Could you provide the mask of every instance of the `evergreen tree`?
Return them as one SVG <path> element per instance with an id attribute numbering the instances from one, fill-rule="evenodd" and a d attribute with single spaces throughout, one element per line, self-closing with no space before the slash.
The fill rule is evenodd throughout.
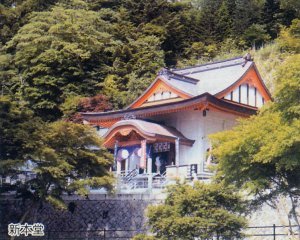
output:
<path id="1" fill-rule="evenodd" d="M 216 14 L 221 5 L 222 1 L 220 0 L 212 0 L 214 1 L 207 0 L 203 0 L 201 6 L 201 19 L 199 27 L 201 28 L 201 32 L 205 37 L 205 42 L 206 44 L 210 44 L 215 43 L 215 42 L 218 37 L 217 35 L 219 34 L 217 29 L 218 23 L 218 19 L 216 16 Z M 224 11 L 225 9 L 225 4 L 223 10 Z M 218 26 L 221 26 L 220 22 Z"/>
<path id="2" fill-rule="evenodd" d="M 280 3 L 281 7 L 284 9 L 291 10 L 290 14 L 291 13 L 295 16 L 300 17 L 300 2 L 297 0 L 281 0 Z"/>
<path id="3" fill-rule="evenodd" d="M 48 9 L 60 0 L 5 0 L 0 2 L 0 42 L 5 43 L 9 40 L 16 34 L 20 27 L 27 23 L 28 20 L 31 13 L 35 11 L 43 11 Z"/>
<path id="4" fill-rule="evenodd" d="M 228 3 L 227 1 L 223 1 L 220 7 L 217 12 L 216 16 L 217 20 L 216 26 L 217 36 L 216 40 L 220 41 L 220 42 L 229 37 L 232 35 L 232 28 L 233 20 L 231 16 L 230 17 L 230 12 L 228 8 Z"/>
<path id="5" fill-rule="evenodd" d="M 260 47 L 270 39 L 270 36 L 268 35 L 264 25 L 254 24 L 253 24 L 244 32 L 243 37 L 248 46 L 251 46 L 255 48 L 259 48 Z"/>
<path id="6" fill-rule="evenodd" d="M 260 15 L 259 7 L 254 1 L 244 0 L 236 0 L 236 6 L 234 14 L 234 34 L 239 38 L 243 35 L 244 31 L 248 28 L 254 23 L 258 22 Z"/>
<path id="7" fill-rule="evenodd" d="M 280 1 L 278 0 L 266 0 L 264 6 L 262 10 L 262 24 L 266 26 L 267 33 L 271 36 L 272 40 L 273 39 L 278 36 L 277 35 L 279 32 L 279 22 L 280 24 L 279 18 L 281 14 L 280 13 Z"/>

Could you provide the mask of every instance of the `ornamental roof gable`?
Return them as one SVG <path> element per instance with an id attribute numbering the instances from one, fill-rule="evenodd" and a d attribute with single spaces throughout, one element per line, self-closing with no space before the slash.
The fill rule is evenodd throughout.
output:
<path id="1" fill-rule="evenodd" d="M 246 91 L 256 91 L 257 95 L 262 96 L 263 101 L 271 100 L 271 96 L 266 87 L 253 61 L 249 61 L 244 65 L 244 59 L 241 57 L 231 59 L 197 66 L 179 69 L 162 69 L 155 80 L 141 96 L 128 107 L 129 109 L 134 108 L 156 105 L 174 101 L 179 101 L 201 95 L 201 94 L 208 93 L 221 99 L 223 98 L 227 100 L 244 104 L 253 103 L 251 106 L 260 107 L 260 104 L 255 105 L 252 100 L 242 101 L 243 97 L 233 98 L 227 95 L 230 94 L 235 94 L 241 85 L 251 87 Z"/>
<path id="2" fill-rule="evenodd" d="M 141 96 L 128 107 L 129 109 L 133 108 L 144 107 L 150 106 L 179 101 L 193 97 L 194 96 L 188 93 L 187 93 L 183 90 L 179 89 L 175 86 L 169 83 L 167 79 L 163 76 L 158 76 L 156 80 L 150 86 Z"/>

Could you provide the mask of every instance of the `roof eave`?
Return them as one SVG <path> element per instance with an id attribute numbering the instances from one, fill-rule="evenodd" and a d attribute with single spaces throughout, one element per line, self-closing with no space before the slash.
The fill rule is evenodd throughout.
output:
<path id="1" fill-rule="evenodd" d="M 171 108 L 178 109 L 178 108 L 183 109 L 187 107 L 202 103 L 205 105 L 210 102 L 217 105 L 221 106 L 222 108 L 231 110 L 246 116 L 249 116 L 255 114 L 257 110 L 250 107 L 237 105 L 233 103 L 228 102 L 218 98 L 208 93 L 205 93 L 198 96 L 188 99 L 176 102 L 168 103 L 157 105 L 145 107 L 130 109 L 121 110 L 112 112 L 92 113 L 81 113 L 84 119 L 88 121 L 94 118 L 100 118 L 104 121 L 108 121 L 110 120 L 123 118 L 126 113 L 132 113 L 136 115 L 145 115 L 153 113 L 161 112 L 170 110 Z"/>
<path id="2" fill-rule="evenodd" d="M 236 81 L 226 88 L 219 92 L 214 94 L 214 96 L 219 97 L 219 96 L 224 94 L 225 93 L 230 89 L 241 81 L 251 69 L 252 66 L 254 66 L 254 62 L 251 62 L 251 63 L 248 68 Z"/>
<path id="3" fill-rule="evenodd" d="M 263 87 L 269 96 L 272 102 L 273 100 L 272 96 L 270 92 L 266 86 L 264 82 L 262 77 L 261 76 L 255 63 L 254 61 L 253 63 L 254 69 L 256 72 L 261 82 Z"/>

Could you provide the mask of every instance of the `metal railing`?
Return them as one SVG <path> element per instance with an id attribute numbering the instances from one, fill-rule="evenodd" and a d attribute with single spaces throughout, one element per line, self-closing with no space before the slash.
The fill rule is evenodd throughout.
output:
<path id="1" fill-rule="evenodd" d="M 117 175 L 117 189 L 124 190 L 144 189 L 153 188 L 160 188 L 160 189 L 165 187 L 167 183 L 166 175 L 164 174 L 159 174 L 159 175 L 154 173 L 146 174 L 140 174 L 139 175 L 137 171 L 132 171 L 127 174 L 127 175 L 121 173 L 121 174 Z M 151 186 L 149 186 L 149 178 L 151 178 Z"/>
<path id="2" fill-rule="evenodd" d="M 296 232 L 298 227 L 297 225 L 288 226 L 282 225 L 278 225 L 272 224 L 274 225 L 264 226 L 255 226 L 247 227 L 245 231 L 245 233 L 247 237 L 247 239 L 251 240 L 252 239 L 268 239 L 272 240 L 281 239 L 296 239 L 296 237 L 300 234 Z"/>
<path id="3" fill-rule="evenodd" d="M 63 239 L 82 240 L 100 240 L 121 239 L 126 240 L 132 239 L 135 235 L 140 234 L 146 234 L 148 231 L 148 229 L 96 229 L 98 230 L 66 231 L 45 231 L 45 236 L 41 238 L 27 236 L 26 238 L 20 238 L 27 240 L 34 239 L 55 240 Z M 245 237 L 242 239 L 253 240 L 279 240 L 298 239 L 297 226 L 296 225 L 290 226 L 277 225 L 273 224 L 268 226 L 253 226 L 245 228 L 244 231 Z M 0 230 L 0 240 L 10 239 L 6 231 Z M 221 240 L 225 238 L 227 239 L 231 236 L 218 236 L 211 239 L 217 239 Z M 293 230 L 293 234 L 287 231 L 283 231 L 283 229 L 290 229 L 291 227 Z M 234 237 L 229 239 L 235 239 Z"/>

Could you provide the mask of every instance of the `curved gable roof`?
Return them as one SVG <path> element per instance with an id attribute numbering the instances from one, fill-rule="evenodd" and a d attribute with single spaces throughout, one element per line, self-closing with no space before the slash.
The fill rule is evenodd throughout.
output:
<path id="1" fill-rule="evenodd" d="M 134 119 L 130 120 L 122 120 L 118 122 L 111 126 L 111 127 L 108 131 L 104 136 L 105 141 L 104 145 L 109 145 L 109 144 L 114 136 L 125 128 L 128 135 L 131 131 L 135 131 L 147 139 L 149 138 L 154 141 L 158 139 L 167 139 L 174 142 L 176 138 L 180 140 L 181 144 L 192 146 L 194 141 L 187 138 L 180 132 L 176 129 L 172 127 L 168 127 L 163 125 L 142 120 Z"/>
<path id="2" fill-rule="evenodd" d="M 240 58 L 236 58 L 218 62 L 210 63 L 189 68 L 182 69 L 178 69 L 171 71 L 183 76 L 195 79 L 198 81 L 196 85 L 196 95 L 200 95 L 206 92 L 212 94 L 210 95 L 215 95 L 222 91 L 241 79 L 247 71 L 251 68 L 253 63 L 249 61 L 243 68 L 242 65 L 244 62 L 244 58 L 238 57 Z"/>
<path id="3" fill-rule="evenodd" d="M 245 81 L 244 78 L 249 76 L 249 72 L 252 71 L 250 75 L 253 81 L 266 100 L 270 100 L 271 96 L 264 83 L 253 61 L 249 61 L 243 66 L 244 61 L 243 57 L 233 58 L 233 59 L 205 64 L 197 66 L 180 69 L 174 69 L 170 70 L 164 69 L 158 73 L 157 77 L 155 80 L 140 97 L 129 106 L 126 108 L 133 108 L 140 107 L 147 99 L 153 91 L 158 82 L 161 82 L 177 93 L 182 99 L 186 99 L 206 93 L 222 98 L 230 90 Z M 158 101 L 157 104 L 161 104 Z"/>

